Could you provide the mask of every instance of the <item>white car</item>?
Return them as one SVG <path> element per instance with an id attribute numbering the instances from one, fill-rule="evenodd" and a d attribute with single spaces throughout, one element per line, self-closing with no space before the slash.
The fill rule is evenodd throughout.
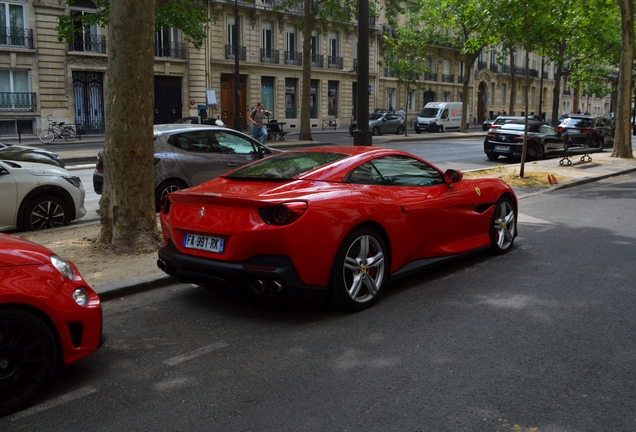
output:
<path id="1" fill-rule="evenodd" d="M 87 213 L 84 205 L 85 191 L 79 177 L 73 175 L 65 169 L 46 164 L 0 160 L 0 195 L 2 202 L 0 209 L 0 232 L 6 231 L 37 230 L 62 226 L 82 217 Z"/>

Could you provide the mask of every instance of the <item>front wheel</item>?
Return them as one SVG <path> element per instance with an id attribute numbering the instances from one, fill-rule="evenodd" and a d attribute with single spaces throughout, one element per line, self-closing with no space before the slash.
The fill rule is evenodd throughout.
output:
<path id="1" fill-rule="evenodd" d="M 32 399 L 51 379 L 57 367 L 57 347 L 51 331 L 43 321 L 36 316 L 26 311 L 10 308 L 2 308 L 0 312 L 0 390 L 0 416 L 14 412 L 20 409 Z"/>
<path id="2" fill-rule="evenodd" d="M 70 222 L 70 216 L 65 204 L 61 199 L 51 195 L 42 195 L 33 199 L 26 207 L 24 216 L 22 230 L 32 231 L 60 227 L 66 225 Z"/>
<path id="3" fill-rule="evenodd" d="M 535 154 L 535 159 L 537 160 L 541 160 L 545 159 L 545 147 L 541 144 L 539 144 Z"/>
<path id="4" fill-rule="evenodd" d="M 380 128 L 376 126 L 372 130 L 372 134 L 373 136 L 377 136 L 381 135 Z"/>
<path id="5" fill-rule="evenodd" d="M 491 241 L 491 250 L 496 254 L 503 254 L 509 251 L 513 245 L 516 231 L 516 216 L 514 207 L 511 198 L 503 197 L 498 200 L 491 222 L 489 233 Z"/>
<path id="6" fill-rule="evenodd" d="M 403 126 L 399 126 L 396 133 L 397 135 L 401 135 L 404 134 L 404 130 L 405 130 Z"/>
<path id="7" fill-rule="evenodd" d="M 360 311 L 372 306 L 377 300 L 386 279 L 389 261 L 388 251 L 383 239 L 374 229 L 361 227 L 354 230 L 344 239 L 335 256 L 330 277 L 330 294 L 335 305 L 340 308 L 352 311 Z"/>
<path id="8" fill-rule="evenodd" d="M 443 125 L 438 125 L 437 130 L 438 133 L 442 133 L 444 132 L 444 128 Z"/>
<path id="9" fill-rule="evenodd" d="M 55 138 L 55 137 L 54 133 L 50 130 L 43 130 L 38 136 L 39 140 L 43 143 L 51 143 Z"/>

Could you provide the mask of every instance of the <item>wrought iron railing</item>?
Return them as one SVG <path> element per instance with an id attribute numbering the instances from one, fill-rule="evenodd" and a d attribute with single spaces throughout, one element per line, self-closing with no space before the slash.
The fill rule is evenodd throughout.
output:
<path id="1" fill-rule="evenodd" d="M 538 78 L 539 76 L 539 71 L 536 69 L 530 69 L 529 73 L 530 77 Z"/>
<path id="2" fill-rule="evenodd" d="M 311 54 L 311 63 L 312 67 L 315 67 L 324 68 L 324 55 L 318 54 Z M 356 61 L 354 58 L 354 62 Z"/>
<path id="3" fill-rule="evenodd" d="M 32 29 L 19 28 L 13 27 L 0 27 L 0 46 L 5 46 L 25 48 L 33 49 L 33 33 Z"/>
<path id="4" fill-rule="evenodd" d="M 163 43 L 155 43 L 155 57 L 160 57 L 182 59 L 186 59 L 186 43 L 170 43 L 167 42 Z"/>
<path id="5" fill-rule="evenodd" d="M 437 81 L 437 74 L 435 73 L 425 73 L 424 76 L 424 80 L 429 81 Z"/>
<path id="6" fill-rule="evenodd" d="M 285 64 L 290 65 L 302 66 L 302 54 L 301 52 L 289 51 L 285 51 Z"/>
<path id="7" fill-rule="evenodd" d="M 459 84 L 463 84 L 464 78 L 464 76 L 462 75 L 458 75 L 457 79 L 457 83 Z"/>
<path id="8" fill-rule="evenodd" d="M 498 73 L 499 69 L 498 65 L 495 63 L 490 63 L 489 67 L 490 71 L 495 72 L 493 73 Z"/>
<path id="9" fill-rule="evenodd" d="M 279 64 L 279 50 L 269 49 L 265 48 L 261 48 L 261 63 Z"/>
<path id="10" fill-rule="evenodd" d="M 26 92 L 0 92 L 0 111 L 35 111 L 36 107 L 36 93 Z"/>
<path id="11" fill-rule="evenodd" d="M 569 89 L 564 89 L 563 91 L 563 95 L 569 95 L 567 96 L 571 95 L 571 90 Z"/>
<path id="12" fill-rule="evenodd" d="M 234 45 L 225 45 L 225 58 L 233 60 L 234 58 Z M 246 47 L 244 46 L 239 46 L 239 60 L 241 61 L 245 61 L 246 59 Z"/>
<path id="13" fill-rule="evenodd" d="M 343 69 L 343 57 L 335 56 L 328 56 L 328 68 L 333 69 Z"/>
<path id="14" fill-rule="evenodd" d="M 396 77 L 396 72 L 393 70 L 389 68 L 385 68 L 385 77 Z"/>
<path id="15" fill-rule="evenodd" d="M 442 74 L 442 82 L 451 83 L 455 82 L 454 81 L 454 75 L 450 74 Z"/>
<path id="16" fill-rule="evenodd" d="M 487 67 L 487 62 L 483 61 L 478 61 L 477 64 L 477 69 L 479 70 L 486 69 Z"/>
<path id="17" fill-rule="evenodd" d="M 68 51 L 87 52 L 99 53 L 106 54 L 106 36 L 98 35 L 76 35 L 68 44 Z"/>

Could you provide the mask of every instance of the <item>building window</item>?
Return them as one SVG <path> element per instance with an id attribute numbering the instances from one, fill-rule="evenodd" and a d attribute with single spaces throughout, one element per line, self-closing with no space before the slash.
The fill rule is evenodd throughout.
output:
<path id="1" fill-rule="evenodd" d="M 387 107 L 389 110 L 393 110 L 395 108 L 396 104 L 396 93 L 395 89 L 389 88 L 386 93 L 386 99 Z"/>
<path id="2" fill-rule="evenodd" d="M 297 91 L 297 78 L 285 78 L 285 114 L 286 118 L 297 118 L 297 97 L 296 99 Z"/>
<path id="3" fill-rule="evenodd" d="M 451 93 L 449 92 L 444 92 L 443 95 L 443 101 L 446 102 L 450 102 L 451 100 Z"/>
<path id="4" fill-rule="evenodd" d="M 339 81 L 328 81 L 328 116 L 336 118 L 338 117 L 338 89 Z"/>
<path id="5" fill-rule="evenodd" d="M 0 45 L 4 45 L 26 47 L 32 47 L 32 38 L 29 32 L 25 29 L 24 16 L 24 10 L 22 5 L 5 3 L 0 3 Z"/>
<path id="6" fill-rule="evenodd" d="M 274 86 L 275 78 L 263 76 L 261 79 L 261 100 L 265 109 L 274 113 L 275 112 L 274 101 Z"/>
<path id="7" fill-rule="evenodd" d="M 0 111 L 34 111 L 34 102 L 30 87 L 30 79 L 28 71 L 7 70 L 0 70 Z"/>
<path id="8" fill-rule="evenodd" d="M 227 15 L 227 45 L 231 46 L 235 45 L 234 36 L 235 17 L 232 15 Z M 240 46 L 241 44 L 241 34 L 240 30 L 241 24 L 240 26 L 241 17 L 239 17 L 239 27 L 238 38 L 236 44 Z"/>
<path id="9" fill-rule="evenodd" d="M 319 85 L 319 80 L 311 80 L 310 85 L 310 118 L 318 118 L 319 108 L 319 103 L 318 105 L 319 97 L 319 91 L 318 93 Z"/>
<path id="10" fill-rule="evenodd" d="M 179 30 L 175 28 L 165 28 L 155 34 L 155 57 L 161 57 L 185 59 L 185 44 L 179 42 Z"/>
<path id="11" fill-rule="evenodd" d="M 407 101 L 407 111 L 414 111 L 416 106 L 416 92 L 412 91 L 409 91 Z"/>

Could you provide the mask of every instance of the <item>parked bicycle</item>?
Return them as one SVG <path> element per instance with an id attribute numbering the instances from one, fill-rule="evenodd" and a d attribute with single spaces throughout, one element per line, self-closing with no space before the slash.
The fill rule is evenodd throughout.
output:
<path id="1" fill-rule="evenodd" d="M 48 128 L 44 130 L 40 133 L 38 137 L 41 142 L 46 144 L 53 142 L 57 138 L 62 138 L 67 141 L 74 141 L 76 138 L 76 130 L 74 125 L 65 125 L 65 122 L 57 122 L 48 120 Z"/>

